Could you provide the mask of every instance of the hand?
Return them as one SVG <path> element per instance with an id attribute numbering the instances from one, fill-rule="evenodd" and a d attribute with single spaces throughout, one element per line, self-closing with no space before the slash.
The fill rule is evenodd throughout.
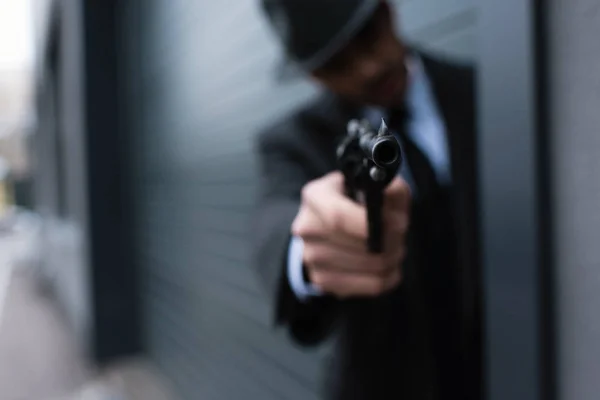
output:
<path id="1" fill-rule="evenodd" d="M 384 252 L 380 254 L 369 253 L 367 249 L 367 220 L 365 207 L 355 202 L 344 194 L 344 179 L 342 173 L 334 172 L 310 182 L 303 187 L 301 207 L 292 225 L 292 233 L 302 238 L 304 242 L 303 261 L 311 282 L 325 292 L 343 298 L 360 296 L 374 297 L 389 291 L 397 286 L 401 281 L 401 263 L 405 254 L 405 235 L 409 224 L 410 190 L 407 183 L 396 177 L 385 190 L 382 214 L 384 226 Z"/>

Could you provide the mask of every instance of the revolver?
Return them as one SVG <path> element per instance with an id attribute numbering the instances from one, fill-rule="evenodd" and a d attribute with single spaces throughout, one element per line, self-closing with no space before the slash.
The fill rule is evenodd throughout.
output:
<path id="1" fill-rule="evenodd" d="M 371 126 L 367 120 L 350 120 L 347 126 L 347 134 L 337 148 L 337 156 L 338 166 L 345 179 L 345 187 L 346 195 L 358 202 L 365 204 L 367 212 L 368 233 L 367 246 L 369 251 L 373 253 L 381 253 L 383 249 L 382 237 L 383 229 L 382 213 L 383 201 L 383 192 L 387 186 L 397 174 L 402 162 L 401 148 L 398 141 L 389 131 L 383 119 L 377 133 Z"/>

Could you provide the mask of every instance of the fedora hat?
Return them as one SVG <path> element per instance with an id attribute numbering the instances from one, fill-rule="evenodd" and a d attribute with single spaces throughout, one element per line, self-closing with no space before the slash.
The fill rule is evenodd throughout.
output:
<path id="1" fill-rule="evenodd" d="M 369 20 L 383 0 L 261 0 L 264 14 L 280 44 L 284 53 L 284 58 L 278 66 L 277 74 L 280 79 L 287 79 L 295 77 L 303 73 L 309 73 L 323 65 L 333 56 L 342 49 Z"/>

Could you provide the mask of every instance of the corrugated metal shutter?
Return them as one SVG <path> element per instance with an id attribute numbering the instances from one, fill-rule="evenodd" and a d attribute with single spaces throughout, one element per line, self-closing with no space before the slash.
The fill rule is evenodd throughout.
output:
<path id="1" fill-rule="evenodd" d="M 327 349 L 309 352 L 294 347 L 282 332 L 274 332 L 269 319 L 270 307 L 259 291 L 257 280 L 248 264 L 249 246 L 246 229 L 256 190 L 255 168 L 250 148 L 254 134 L 260 127 L 312 95 L 315 90 L 305 82 L 278 86 L 271 77 L 278 55 L 277 48 L 259 14 L 255 1 L 223 0 L 209 2 L 140 0 L 131 3 L 122 23 L 130 82 L 125 94 L 130 100 L 130 125 L 135 138 L 135 186 L 137 194 L 137 255 L 143 277 L 142 289 L 148 346 L 151 354 L 173 381 L 183 399 L 318 399 Z M 472 0 L 402 1 L 402 28 L 415 42 L 462 57 L 473 58 L 475 14 Z"/>

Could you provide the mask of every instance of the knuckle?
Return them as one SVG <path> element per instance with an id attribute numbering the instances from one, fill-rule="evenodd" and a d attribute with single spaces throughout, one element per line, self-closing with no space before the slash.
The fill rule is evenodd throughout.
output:
<path id="1" fill-rule="evenodd" d="M 398 251 L 397 256 L 397 260 L 400 262 L 404 261 L 406 259 L 407 255 L 407 249 L 405 246 L 401 246 Z"/>
<path id="2" fill-rule="evenodd" d="M 371 268 L 375 273 L 380 274 L 385 273 L 388 269 L 388 261 L 383 257 L 377 257 L 371 261 Z"/>
<path id="3" fill-rule="evenodd" d="M 304 250 L 304 261 L 306 264 L 313 265 L 320 261 L 320 252 L 313 246 L 309 245 L 305 245 Z"/>
<path id="4" fill-rule="evenodd" d="M 308 273 L 309 275 L 310 281 L 314 284 L 324 289 L 326 289 L 328 282 L 329 281 L 326 273 L 315 269 L 309 269 Z"/>
<path id="5" fill-rule="evenodd" d="M 405 194 L 410 196 L 410 187 L 408 183 L 403 179 L 401 179 L 399 183 L 401 189 Z"/>
<path id="6" fill-rule="evenodd" d="M 390 254 L 388 258 L 389 263 L 393 265 L 397 265 L 401 263 L 406 257 L 407 253 L 406 247 L 404 246 L 400 246 L 391 253 Z"/>
<path id="7" fill-rule="evenodd" d="M 373 281 L 368 290 L 370 295 L 375 296 L 381 295 L 386 289 L 386 280 L 383 278 L 378 278 Z"/>
<path id="8" fill-rule="evenodd" d="M 313 195 L 315 188 L 315 183 L 316 182 L 312 181 L 306 184 L 302 187 L 301 194 L 301 199 L 303 203 L 309 200 L 313 197 Z"/>
<path id="9" fill-rule="evenodd" d="M 399 177 L 395 177 L 390 184 L 390 190 L 391 190 L 395 192 L 399 192 L 404 190 L 404 187 L 406 183 L 405 180 Z"/>
<path id="10" fill-rule="evenodd" d="M 402 260 L 396 257 L 393 257 L 388 260 L 388 265 L 387 269 L 383 275 L 385 276 L 383 277 L 389 278 L 391 277 L 401 268 L 402 264 Z"/>
<path id="11" fill-rule="evenodd" d="M 291 231 L 294 235 L 302 237 L 305 234 L 306 230 L 305 213 L 302 207 L 293 222 L 291 227 Z"/>
<path id="12" fill-rule="evenodd" d="M 316 284 L 318 284 L 319 278 L 319 272 L 317 271 L 309 265 L 307 265 L 307 274 L 309 279 L 311 283 Z"/>
<path id="13" fill-rule="evenodd" d="M 405 257 L 404 253 L 402 252 L 403 253 L 398 253 L 395 255 L 394 256 L 390 263 L 393 266 L 392 271 L 394 271 L 402 267 Z"/>
<path id="14" fill-rule="evenodd" d="M 403 214 L 398 215 L 394 218 L 393 225 L 393 229 L 396 233 L 405 234 L 408 229 L 410 221 L 410 218 L 408 214 L 403 213 Z"/>
<path id="15" fill-rule="evenodd" d="M 329 173 L 322 177 L 321 181 L 325 184 L 331 187 L 337 187 L 337 186 L 342 184 L 344 180 L 344 178 L 343 174 L 339 171 L 333 171 Z"/>
<path id="16" fill-rule="evenodd" d="M 398 286 L 403 281 L 404 277 L 402 271 L 399 269 L 397 273 L 395 282 L 395 286 Z"/>
<path id="17" fill-rule="evenodd" d="M 401 269 L 397 269 L 391 277 L 390 280 L 389 284 L 390 288 L 394 288 L 398 286 L 402 281 L 403 276 L 400 270 Z"/>
<path id="18" fill-rule="evenodd" d="M 299 215 L 294 219 L 294 220 L 291 226 L 291 232 L 293 235 L 300 236 L 300 234 L 302 230 L 302 222 Z"/>
<path id="19" fill-rule="evenodd" d="M 341 231 L 344 229 L 345 223 L 345 217 L 340 211 L 336 210 L 332 212 L 331 213 L 329 217 L 330 219 L 330 228 L 335 231 Z"/>
<path id="20" fill-rule="evenodd" d="M 411 191 L 410 187 L 407 182 L 403 179 L 399 179 L 398 182 L 398 188 L 399 190 L 402 194 L 403 195 L 409 198 L 411 197 Z"/>
<path id="21" fill-rule="evenodd" d="M 308 235 L 308 228 L 305 223 L 300 223 L 297 225 L 292 229 L 292 233 L 296 236 L 303 238 Z"/>
<path id="22" fill-rule="evenodd" d="M 294 235 L 299 236 L 305 239 L 308 237 L 319 234 L 321 229 L 318 220 L 315 216 L 313 212 L 309 207 L 302 205 L 291 226 L 291 231 Z"/>

